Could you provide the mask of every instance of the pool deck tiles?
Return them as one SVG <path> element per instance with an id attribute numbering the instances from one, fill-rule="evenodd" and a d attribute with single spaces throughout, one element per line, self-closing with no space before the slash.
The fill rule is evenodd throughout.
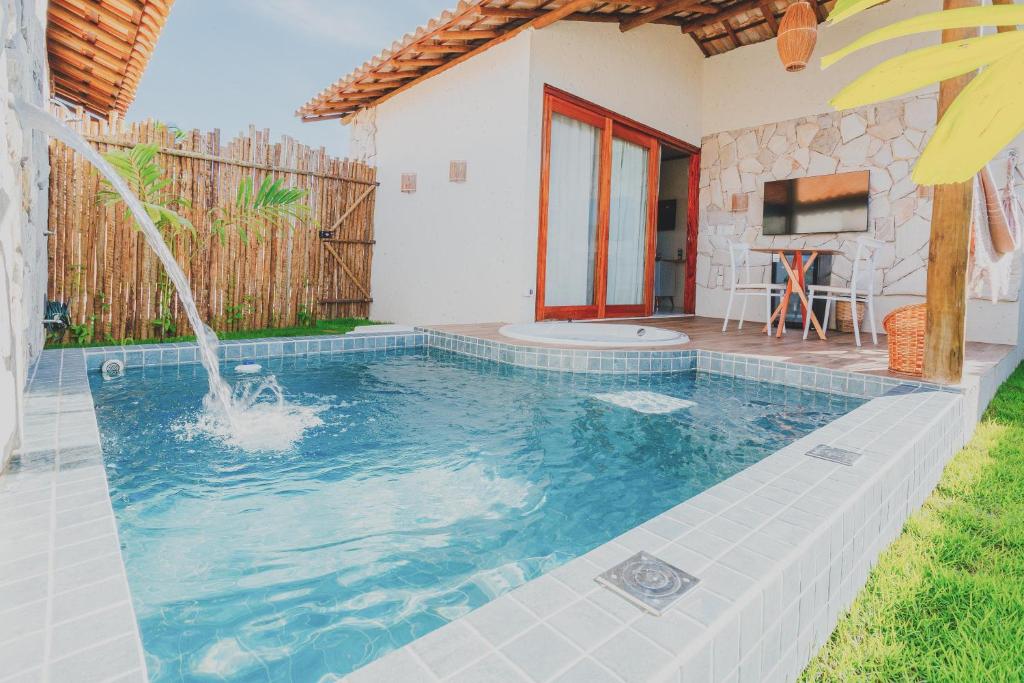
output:
<path id="1" fill-rule="evenodd" d="M 932 390 L 879 397 L 716 486 L 627 533 L 489 603 L 486 607 L 366 666 L 347 678 L 358 683 L 399 679 L 443 681 L 472 680 L 471 671 L 486 662 L 515 673 L 511 680 L 542 681 L 580 680 L 637 681 L 793 681 L 858 592 L 878 554 L 899 532 L 906 517 L 932 490 L 949 455 L 962 445 L 961 395 Z M 594 577 L 643 549 L 701 578 L 701 583 L 659 617 L 651 616 L 594 582 Z M 822 442 L 834 447 L 856 447 L 862 458 L 851 467 L 806 457 L 806 450 Z M 458 642 L 462 668 L 437 667 L 425 656 L 435 643 Z M 506 614 L 515 615 L 515 625 L 497 630 L 492 623 Z"/>
<path id="2" fill-rule="evenodd" d="M 144 657 L 122 557 L 108 488 L 83 351 L 79 350 L 45 352 L 32 369 L 26 394 L 25 441 L 0 478 L 0 660 L 0 680 L 100 681 L 117 676 L 126 681 L 146 681 Z"/>

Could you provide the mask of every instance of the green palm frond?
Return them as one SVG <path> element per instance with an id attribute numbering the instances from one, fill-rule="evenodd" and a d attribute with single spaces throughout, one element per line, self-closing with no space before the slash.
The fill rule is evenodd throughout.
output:
<path id="1" fill-rule="evenodd" d="M 162 169 L 157 162 L 158 146 L 150 144 L 139 144 L 129 149 L 110 151 L 102 155 L 126 183 L 142 204 L 150 218 L 161 231 L 173 236 L 183 231 L 194 233 L 195 229 L 191 221 L 177 211 L 191 207 L 187 199 L 172 194 L 168 191 L 171 181 L 164 177 Z M 103 178 L 101 188 L 97 194 L 97 202 L 109 206 L 123 203 L 123 198 L 107 180 Z M 125 217 L 130 218 L 130 211 L 125 207 Z"/>
<path id="2" fill-rule="evenodd" d="M 309 193 L 305 190 L 284 186 L 282 179 L 265 178 L 257 189 L 253 177 L 247 177 L 241 181 L 236 191 L 235 203 L 230 214 L 220 209 L 214 209 L 215 219 L 212 224 L 212 229 L 221 241 L 225 241 L 227 228 L 232 227 L 236 230 L 243 242 L 248 242 L 250 234 L 254 234 L 257 242 L 261 242 L 266 232 L 284 225 L 291 227 L 297 221 L 308 220 L 312 211 L 303 201 Z"/>

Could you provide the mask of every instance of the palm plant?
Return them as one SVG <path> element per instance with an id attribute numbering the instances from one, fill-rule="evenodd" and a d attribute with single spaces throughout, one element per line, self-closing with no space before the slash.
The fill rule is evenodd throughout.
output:
<path id="1" fill-rule="evenodd" d="M 156 161 L 158 146 L 150 144 L 138 144 L 127 150 L 116 150 L 105 153 L 104 158 L 117 172 L 140 201 L 151 219 L 167 240 L 183 231 L 195 234 L 194 225 L 178 210 L 192 208 L 187 198 L 173 195 L 168 189 L 172 180 L 163 177 L 162 169 Z M 101 190 L 97 194 L 97 202 L 108 206 L 123 202 L 122 197 L 107 180 L 103 178 Z M 125 218 L 132 216 L 130 210 L 125 207 Z"/>
<path id="2" fill-rule="evenodd" d="M 211 229 L 223 243 L 226 238 L 227 228 L 234 228 L 243 242 L 248 243 L 250 232 L 255 236 L 257 242 L 262 242 L 266 232 L 283 224 L 291 224 L 295 221 L 308 219 L 311 212 L 309 207 L 301 202 L 307 195 L 306 191 L 298 188 L 284 187 L 282 179 L 265 178 L 256 190 L 253 178 L 247 177 L 238 185 L 235 202 L 229 211 L 216 206 L 210 211 L 214 219 L 211 224 Z"/>
<path id="3" fill-rule="evenodd" d="M 227 209 L 216 207 L 210 208 L 211 231 L 224 244 L 228 228 L 234 229 L 246 244 L 251 232 L 260 243 L 268 231 L 310 217 L 311 209 L 301 201 L 308 195 L 305 190 L 283 186 L 283 181 L 265 178 L 257 190 L 253 178 L 247 177 L 238 185 L 234 204 Z M 194 238 L 197 232 L 191 221 L 178 211 L 193 208 L 186 198 L 174 195 L 170 190 L 171 183 L 156 160 L 160 148 L 152 144 L 138 144 L 129 149 L 107 152 L 104 156 L 138 198 L 168 244 L 182 233 Z M 171 310 L 173 295 L 167 275 L 161 270 L 157 281 L 159 314 L 152 322 L 163 337 L 175 335 L 176 327 Z M 104 180 L 96 201 L 107 206 L 121 203 L 123 199 L 108 181 Z M 125 216 L 131 216 L 126 207 Z"/>
<path id="4" fill-rule="evenodd" d="M 980 73 L 964 88 L 944 113 L 913 171 L 913 180 L 922 186 L 967 181 L 1024 130 L 1024 32 L 1012 31 L 959 40 L 912 51 L 888 60 L 866 72 L 840 91 L 831 102 L 838 109 L 848 109 L 903 95 L 923 87 L 981 69 Z M 993 5 L 952 9 L 919 15 L 874 31 L 822 59 L 822 69 L 861 49 L 889 40 L 929 31 L 1004 26 L 1024 25 L 1024 6 Z M 830 23 L 835 24 L 887 0 L 838 0 L 829 16 Z"/>

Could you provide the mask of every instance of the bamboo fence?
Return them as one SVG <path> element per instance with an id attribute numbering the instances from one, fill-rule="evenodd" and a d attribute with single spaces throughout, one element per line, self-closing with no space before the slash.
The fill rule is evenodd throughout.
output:
<path id="1" fill-rule="evenodd" d="M 173 131 L 152 121 L 126 124 L 115 116 L 102 121 L 56 107 L 55 112 L 102 152 L 148 142 L 160 146 L 157 161 L 171 182 L 168 193 L 186 198 L 192 205 L 179 211 L 194 223 L 196 235 L 176 237 L 171 249 L 191 282 L 201 317 L 216 330 L 253 329 L 296 325 L 310 320 L 369 316 L 376 169 L 361 163 L 329 156 L 323 148 L 313 149 L 286 137 L 273 144 L 269 131 L 250 126 L 248 132 L 222 145 L 220 130 L 204 133 L 194 130 L 177 139 Z M 48 299 L 68 302 L 73 324 L 94 325 L 95 340 L 145 339 L 160 336 L 153 321 L 160 316 L 159 263 L 120 204 L 107 207 L 96 202 L 102 181 L 89 163 L 57 140 L 50 147 L 49 261 Z M 257 188 L 267 175 L 308 191 L 304 202 L 312 209 L 310 219 L 270 231 L 261 243 L 250 237 L 247 244 L 230 229 L 223 244 L 211 231 L 211 209 L 218 206 L 230 214 L 239 182 L 251 176 Z M 170 306 L 178 334 L 189 334 L 189 325 L 175 295 Z M 321 239 L 320 231 L 334 231 L 329 239 Z"/>

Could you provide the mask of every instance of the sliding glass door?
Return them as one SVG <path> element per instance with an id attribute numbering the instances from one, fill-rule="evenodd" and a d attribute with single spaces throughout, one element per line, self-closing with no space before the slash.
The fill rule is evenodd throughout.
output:
<path id="1" fill-rule="evenodd" d="M 596 305 L 595 290 L 596 261 L 597 257 L 600 153 L 602 130 L 594 125 L 556 113 L 551 120 L 550 143 L 550 185 L 547 218 L 548 234 L 545 278 L 546 286 L 546 305 L 553 308 L 588 309 Z"/>
<path id="2" fill-rule="evenodd" d="M 653 275 L 652 239 L 655 233 L 651 228 L 652 217 L 651 183 L 651 161 L 657 150 L 651 148 L 646 137 L 616 126 L 613 130 L 611 161 L 610 203 L 608 222 L 608 247 L 606 316 L 643 315 L 648 276 Z"/>
<path id="3" fill-rule="evenodd" d="M 597 318 L 648 315 L 652 307 L 658 145 L 653 138 L 577 105 L 549 96 L 546 100 L 538 264 L 537 319 Z"/>

